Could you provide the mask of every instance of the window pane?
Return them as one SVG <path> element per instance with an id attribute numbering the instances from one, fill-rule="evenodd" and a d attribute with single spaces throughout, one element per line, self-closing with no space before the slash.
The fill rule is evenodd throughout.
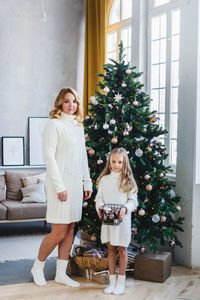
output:
<path id="1" fill-rule="evenodd" d="M 158 111 L 159 107 L 158 109 L 159 97 L 159 90 L 152 90 L 151 93 L 152 102 L 151 103 L 151 108 L 152 112 L 154 110 Z"/>
<path id="2" fill-rule="evenodd" d="M 171 140 L 171 154 L 170 159 L 171 157 L 170 165 L 176 165 L 177 155 L 177 140 Z"/>
<path id="3" fill-rule="evenodd" d="M 172 75 L 171 73 L 172 79 L 172 86 L 178 86 L 179 84 L 179 62 L 172 62 Z"/>
<path id="4" fill-rule="evenodd" d="M 120 0 L 115 0 L 112 6 L 110 14 L 109 25 L 114 24 L 120 21 Z"/>
<path id="5" fill-rule="evenodd" d="M 167 30 L 166 27 L 166 23 L 167 17 L 166 19 L 166 14 L 162 15 L 160 17 L 160 36 L 161 38 L 166 37 Z"/>
<path id="6" fill-rule="evenodd" d="M 158 63 L 159 61 L 159 40 L 157 41 L 153 41 L 152 44 L 152 64 Z"/>
<path id="7" fill-rule="evenodd" d="M 161 126 L 164 130 L 165 128 L 165 115 L 163 114 L 159 114 L 158 117 L 159 118 L 158 122 L 159 126 Z"/>
<path id="8" fill-rule="evenodd" d="M 172 35 L 177 34 L 181 33 L 180 32 L 180 10 L 175 10 L 173 11 L 172 12 Z"/>
<path id="9" fill-rule="evenodd" d="M 174 88 L 172 88 L 172 107 L 171 111 L 174 112 L 178 112 L 178 87 Z"/>
<path id="10" fill-rule="evenodd" d="M 123 46 L 124 48 L 132 46 L 131 45 L 131 26 L 127 27 L 126 27 L 121 30 L 121 39 L 123 42 Z"/>
<path id="11" fill-rule="evenodd" d="M 160 87 L 165 87 L 166 85 L 166 64 L 161 64 L 160 67 Z"/>
<path id="12" fill-rule="evenodd" d="M 159 24 L 159 17 L 156 17 L 152 18 L 152 25 L 151 27 L 152 31 L 151 36 L 152 34 L 152 40 L 158 39 L 160 35 L 159 30 L 160 29 Z"/>
<path id="13" fill-rule="evenodd" d="M 152 66 L 151 79 L 151 88 L 159 88 L 159 65 L 154 65 Z"/>
<path id="14" fill-rule="evenodd" d="M 166 62 L 166 39 L 162 39 L 161 41 L 160 39 L 160 62 Z"/>
<path id="15" fill-rule="evenodd" d="M 114 51 L 116 50 L 117 44 L 117 32 L 113 32 L 108 34 L 107 35 L 107 52 Z"/>
<path id="16" fill-rule="evenodd" d="M 122 0 L 122 20 L 129 18 L 132 16 L 132 0 Z"/>
<path id="17" fill-rule="evenodd" d="M 179 60 L 179 35 L 175 35 L 177 36 L 172 36 L 172 60 Z"/>
<path id="18" fill-rule="evenodd" d="M 178 115 L 176 114 L 172 114 L 171 117 L 171 137 L 173 138 L 177 138 L 177 127 Z"/>
<path id="19" fill-rule="evenodd" d="M 165 4 L 171 1 L 169 0 L 154 0 L 154 5 L 155 7 L 158 6 Z"/>
<path id="20" fill-rule="evenodd" d="M 160 89 L 160 97 L 159 108 L 159 112 L 163 112 L 164 114 L 165 110 L 165 89 Z"/>

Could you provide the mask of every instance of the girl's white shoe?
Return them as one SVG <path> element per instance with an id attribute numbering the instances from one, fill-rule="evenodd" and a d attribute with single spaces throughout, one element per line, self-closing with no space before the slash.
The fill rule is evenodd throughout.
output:
<path id="1" fill-rule="evenodd" d="M 80 286 L 79 282 L 77 282 L 71 279 L 66 273 L 68 262 L 68 260 L 64 260 L 58 259 L 57 262 L 56 270 L 56 274 L 55 281 L 58 283 L 64 284 L 71 287 L 78 287 Z"/>
<path id="2" fill-rule="evenodd" d="M 109 278 L 110 282 L 108 286 L 104 289 L 104 293 L 107 294 L 111 294 L 113 291 L 115 287 L 116 283 L 116 274 L 112 275 L 109 275 Z"/>
<path id="3" fill-rule="evenodd" d="M 123 294 L 125 290 L 125 275 L 118 275 L 116 287 L 115 285 L 115 288 L 114 288 L 112 293 L 116 295 Z"/>
<path id="4" fill-rule="evenodd" d="M 31 272 L 33 276 L 34 282 L 36 285 L 41 286 L 46 285 L 46 281 L 44 275 L 44 270 L 43 272 L 45 261 L 43 262 L 39 261 L 41 260 L 36 259 L 33 266 L 31 270 Z"/>

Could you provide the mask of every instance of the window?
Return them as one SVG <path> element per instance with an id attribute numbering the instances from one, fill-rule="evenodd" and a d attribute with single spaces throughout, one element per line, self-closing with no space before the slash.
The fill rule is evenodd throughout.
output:
<path id="1" fill-rule="evenodd" d="M 114 0 L 111 2 L 111 6 L 106 19 L 106 61 L 110 63 L 109 58 L 117 60 L 118 46 L 121 40 L 123 41 L 124 51 L 126 55 L 125 59 L 126 63 L 131 61 L 131 28 L 132 6 L 132 0 Z"/>
<path id="2" fill-rule="evenodd" d="M 164 143 L 169 154 L 166 164 L 170 164 L 175 171 L 177 155 L 177 133 L 178 111 L 178 99 L 179 77 L 179 50 L 180 28 L 180 9 L 177 7 L 178 1 L 170 0 L 152 0 L 149 13 L 149 26 L 150 30 L 149 39 L 149 88 L 152 100 L 151 107 L 152 110 L 156 110 L 159 118 L 159 125 L 168 130 L 168 135 L 160 137 L 161 142 Z"/>

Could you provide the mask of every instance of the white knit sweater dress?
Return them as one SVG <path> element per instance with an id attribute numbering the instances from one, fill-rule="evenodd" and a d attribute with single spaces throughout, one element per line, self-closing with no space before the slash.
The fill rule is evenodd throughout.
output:
<path id="1" fill-rule="evenodd" d="M 122 222 L 118 226 L 112 225 L 108 225 L 102 224 L 101 231 L 101 242 L 104 243 L 110 242 L 111 245 L 116 246 L 120 246 L 127 247 L 131 240 L 131 212 L 137 208 L 138 204 L 137 198 L 137 194 L 133 191 L 127 193 L 119 191 L 120 173 L 118 172 L 114 172 L 112 171 L 109 175 L 103 176 L 100 181 L 96 198 L 96 209 L 105 204 L 117 204 L 124 205 L 127 209 L 127 213 L 124 217 Z"/>
<path id="2" fill-rule="evenodd" d="M 57 224 L 68 224 L 79 221 L 82 215 L 83 190 L 92 190 L 92 185 L 88 169 L 88 163 L 85 145 L 84 131 L 83 126 L 79 126 L 75 120 L 74 116 L 68 115 L 62 112 L 60 119 L 53 119 L 49 120 L 45 128 L 43 136 L 43 151 L 44 161 L 46 164 L 47 170 L 45 182 L 45 187 L 47 199 L 47 215 L 46 213 L 47 222 Z M 58 193 L 67 190 L 67 201 L 61 202 L 63 201 L 58 200 Z"/>

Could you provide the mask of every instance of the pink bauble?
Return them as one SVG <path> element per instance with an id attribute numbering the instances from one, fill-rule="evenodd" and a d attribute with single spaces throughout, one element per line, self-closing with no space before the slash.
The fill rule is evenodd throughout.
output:
<path id="1" fill-rule="evenodd" d="M 129 134 L 129 133 L 126 129 L 123 133 L 124 136 L 128 136 Z"/>
<path id="2" fill-rule="evenodd" d="M 150 175 L 148 174 L 147 174 L 143 177 L 147 180 L 151 179 L 150 178 Z"/>
<path id="3" fill-rule="evenodd" d="M 146 187 L 146 189 L 147 191 L 151 191 L 152 189 L 152 185 L 148 184 Z"/>
<path id="4" fill-rule="evenodd" d="M 113 144 L 117 144 L 118 143 L 118 139 L 115 137 L 114 136 L 111 140 L 111 141 Z"/>
<path id="5" fill-rule="evenodd" d="M 103 160 L 99 159 L 98 161 L 97 159 L 97 164 L 100 165 L 103 163 Z"/>
<path id="6" fill-rule="evenodd" d="M 88 152 L 89 154 L 89 155 L 93 156 L 95 154 L 95 150 L 91 148 L 91 150 L 90 148 Z"/>
<path id="7" fill-rule="evenodd" d="M 134 106 L 138 106 L 138 101 L 135 100 L 132 102 Z"/>
<path id="8" fill-rule="evenodd" d="M 166 222 L 166 219 L 168 219 L 164 216 L 161 217 L 161 222 Z"/>
<path id="9" fill-rule="evenodd" d="M 138 213 L 140 216 L 144 216 L 145 215 L 145 211 L 141 208 L 138 212 Z"/>
<path id="10" fill-rule="evenodd" d="M 110 125 L 115 125 L 116 123 L 115 119 L 111 119 L 109 122 Z"/>

